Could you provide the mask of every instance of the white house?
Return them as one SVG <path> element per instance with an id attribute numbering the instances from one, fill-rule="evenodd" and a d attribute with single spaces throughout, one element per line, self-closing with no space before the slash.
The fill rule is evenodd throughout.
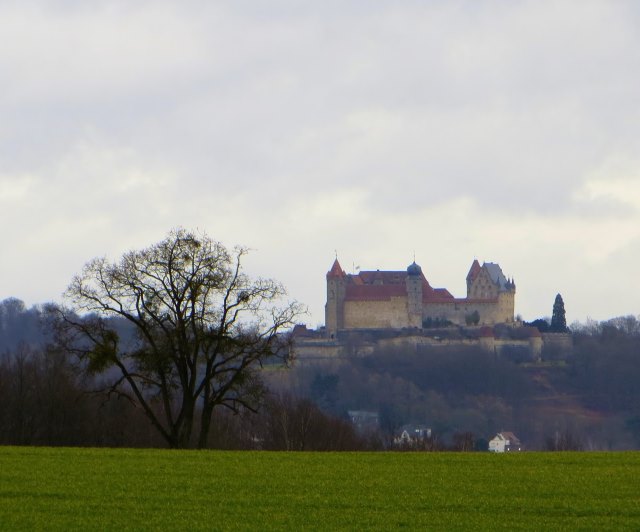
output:
<path id="1" fill-rule="evenodd" d="M 503 452 L 520 451 L 524 449 L 519 439 L 511 432 L 504 431 L 498 433 L 493 439 L 489 441 L 489 446 L 488 450 L 492 452 L 503 453 Z"/>

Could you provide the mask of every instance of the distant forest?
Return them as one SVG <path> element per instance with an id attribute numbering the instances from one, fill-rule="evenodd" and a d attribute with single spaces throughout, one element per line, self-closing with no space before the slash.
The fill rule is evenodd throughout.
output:
<path id="1" fill-rule="evenodd" d="M 395 349 L 381 350 L 364 357 L 293 364 L 290 368 L 267 365 L 262 373 L 271 390 L 258 414 L 247 412 L 236 416 L 222 410 L 216 414 L 210 447 L 240 449 L 256 448 L 302 450 L 391 449 L 394 436 L 407 424 L 425 425 L 431 429 L 429 449 L 486 450 L 487 440 L 503 429 L 516 433 L 527 449 L 567 449 L 640 449 L 640 321 L 632 315 L 604 321 L 572 324 L 573 347 L 568 353 L 549 348 L 538 363 L 519 361 L 468 347 L 435 347 L 406 351 Z M 26 308 L 22 301 L 12 298 L 0 302 L 0 444 L 123 446 L 164 446 L 142 412 L 121 396 L 101 393 L 100 375 L 87 375 L 72 357 L 56 348 L 51 341 L 46 307 Z M 362 433 L 349 422 L 348 411 L 371 411 L 378 415 L 378 427 Z"/>

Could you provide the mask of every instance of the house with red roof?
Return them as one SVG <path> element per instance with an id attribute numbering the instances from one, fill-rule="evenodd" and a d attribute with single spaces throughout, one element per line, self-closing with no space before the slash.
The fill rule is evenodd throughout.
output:
<path id="1" fill-rule="evenodd" d="M 467 297 L 457 299 L 446 288 L 433 288 L 419 265 L 414 262 L 404 270 L 390 271 L 362 271 L 352 274 L 345 273 L 337 258 L 326 275 L 327 289 L 327 299 L 325 307 L 325 323 L 327 331 L 332 335 L 344 330 L 375 329 L 402 329 L 409 328 L 422 329 L 426 323 L 449 323 L 461 325 L 491 325 L 514 322 L 515 283 L 505 277 L 499 265 L 495 263 L 480 263 L 474 259 L 467 276 Z"/>

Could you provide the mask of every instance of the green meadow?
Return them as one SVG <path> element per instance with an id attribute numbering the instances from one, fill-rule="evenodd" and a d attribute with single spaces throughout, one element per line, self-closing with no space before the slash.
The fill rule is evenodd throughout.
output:
<path id="1" fill-rule="evenodd" d="M 313 453 L 245 452 L 0 447 L 0 529 L 129 530 L 300 530 L 479 529 L 640 529 L 640 453 L 527 453 L 503 455 L 484 453 Z"/>

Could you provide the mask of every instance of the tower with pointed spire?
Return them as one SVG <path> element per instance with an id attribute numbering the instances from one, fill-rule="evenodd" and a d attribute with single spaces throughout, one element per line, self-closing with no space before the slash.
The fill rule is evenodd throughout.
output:
<path id="1" fill-rule="evenodd" d="M 347 275 L 340 265 L 337 256 L 331 268 L 326 274 L 327 292 L 327 298 L 325 308 L 325 325 L 327 329 L 332 336 L 339 330 L 344 328 L 344 304 L 346 289 L 346 283 Z"/>

